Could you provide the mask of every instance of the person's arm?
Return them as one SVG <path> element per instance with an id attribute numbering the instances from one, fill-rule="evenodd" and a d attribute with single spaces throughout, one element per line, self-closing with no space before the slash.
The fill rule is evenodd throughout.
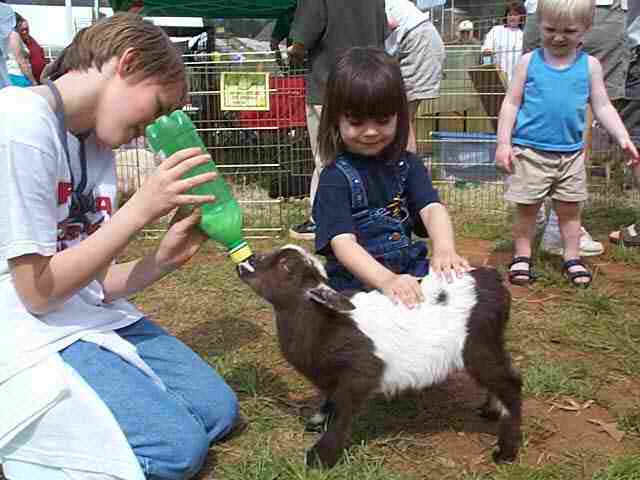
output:
<path id="1" fill-rule="evenodd" d="M 522 102 L 528 67 L 531 57 L 530 53 L 522 56 L 516 67 L 514 77 L 511 81 L 506 95 L 501 107 L 498 120 L 496 160 L 496 165 L 508 173 L 512 173 L 512 134 L 516 118 Z"/>
<path id="2" fill-rule="evenodd" d="M 398 275 L 388 269 L 374 258 L 358 243 L 355 235 L 346 233 L 333 237 L 331 241 L 331 247 L 338 261 L 350 272 L 365 284 L 381 291 L 395 303 L 400 302 L 409 308 L 424 301 L 422 290 L 417 280 L 409 275 Z"/>
<path id="3" fill-rule="evenodd" d="M 185 209 L 181 209 L 175 216 L 168 231 L 164 236 L 155 252 L 139 259 L 124 263 L 111 265 L 98 279 L 102 285 L 105 296 L 104 301 L 108 302 L 131 295 L 144 289 L 167 274 L 172 272 L 179 268 L 193 257 L 200 247 L 208 237 L 198 227 L 201 217 L 200 211 L 196 209 L 189 212 Z"/>
<path id="4" fill-rule="evenodd" d="M 481 48 L 482 52 L 493 53 L 494 47 L 494 42 L 495 28 L 497 27 L 493 27 L 486 35 Z"/>
<path id="5" fill-rule="evenodd" d="M 620 146 L 630 158 L 633 164 L 637 164 L 640 160 L 636 149 L 625 126 L 616 110 L 609 99 L 604 82 L 602 67 L 599 61 L 595 57 L 589 56 L 590 82 L 590 104 L 595 117 L 616 140 Z"/>
<path id="6" fill-rule="evenodd" d="M 326 0 L 302 0 L 295 12 L 295 16 L 292 24 L 290 36 L 292 40 L 292 44 L 289 48 L 288 52 L 291 57 L 292 62 L 301 64 L 304 56 L 304 51 L 312 50 L 316 45 L 320 39 L 326 27 L 327 19 Z"/>
<path id="7" fill-rule="evenodd" d="M 24 76 L 34 85 L 38 84 L 34 76 L 28 59 L 24 53 L 22 46 L 23 43 L 18 33 L 14 31 L 10 33 L 9 38 L 9 47 L 12 51 L 15 57 L 21 71 Z"/>
<path id="8" fill-rule="evenodd" d="M 174 154 L 161 164 L 157 170 L 108 222 L 87 238 L 72 248 L 58 252 L 51 256 L 29 254 L 10 259 L 9 264 L 17 293 L 28 310 L 36 315 L 48 313 L 58 308 L 73 295 L 92 281 L 105 275 L 107 291 L 110 287 L 110 274 L 104 275 L 111 267 L 111 263 L 125 248 L 133 235 L 139 231 L 147 224 L 178 206 L 203 204 L 215 200 L 212 196 L 185 194 L 190 189 L 215 178 L 215 173 L 207 173 L 182 180 L 182 176 L 196 166 L 210 161 L 209 155 L 201 155 L 200 149 L 189 149 Z M 143 277 L 148 280 L 159 274 L 158 265 L 143 264 L 146 273 Z M 138 284 L 143 286 L 146 280 Z"/>
<path id="9" fill-rule="evenodd" d="M 455 248 L 454 231 L 450 217 L 445 207 L 440 203 L 431 203 L 423 208 L 420 212 L 420 216 L 426 227 L 432 242 L 433 250 L 433 254 L 430 260 L 430 270 L 434 273 L 440 276 L 444 276 L 448 281 L 452 281 L 452 269 L 458 278 L 471 268 L 466 260 L 458 255 Z"/>

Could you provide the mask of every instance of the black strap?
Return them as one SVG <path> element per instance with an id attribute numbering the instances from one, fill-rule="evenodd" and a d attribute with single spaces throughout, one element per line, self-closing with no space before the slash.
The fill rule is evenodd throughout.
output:
<path id="1" fill-rule="evenodd" d="M 66 154 L 69 169 L 74 192 L 83 193 L 87 183 L 87 166 L 85 141 L 91 132 L 87 132 L 77 135 L 80 145 L 81 180 L 76 188 L 75 184 L 68 145 L 66 122 L 64 112 L 64 104 L 59 90 L 51 80 L 47 80 L 47 85 L 50 89 L 56 101 L 56 106 L 55 113 L 58 120 L 58 134 Z"/>
<path id="2" fill-rule="evenodd" d="M 67 130 L 64 112 L 64 104 L 59 90 L 51 80 L 47 80 L 46 84 L 51 91 L 56 101 L 56 107 L 54 112 L 58 120 L 58 135 L 66 154 L 72 188 L 72 203 L 70 211 L 71 216 L 79 216 L 84 218 L 85 214 L 94 210 L 94 202 L 92 194 L 86 195 L 83 194 L 87 184 L 87 171 L 86 148 L 85 141 L 90 132 L 77 135 L 80 145 L 79 153 L 81 170 L 81 177 L 78 185 L 76 185 L 72 169 L 67 137 Z"/>

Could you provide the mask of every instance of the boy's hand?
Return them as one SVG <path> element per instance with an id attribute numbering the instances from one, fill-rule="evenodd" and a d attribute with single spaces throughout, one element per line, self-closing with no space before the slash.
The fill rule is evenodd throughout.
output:
<path id="1" fill-rule="evenodd" d="M 512 173 L 513 157 L 513 150 L 511 145 L 499 144 L 496 151 L 496 166 L 501 169 L 508 173 Z"/>
<path id="2" fill-rule="evenodd" d="M 199 195 L 189 194 L 188 191 L 192 188 L 215 179 L 217 173 L 213 172 L 203 173 L 183 180 L 184 175 L 195 167 L 212 161 L 210 155 L 204 153 L 198 148 L 189 148 L 175 153 L 161 163 L 123 207 L 135 212 L 136 217 L 142 219 L 144 225 L 168 213 L 175 208 L 190 205 L 197 206 L 215 201 L 215 197 L 211 195 Z"/>
<path id="3" fill-rule="evenodd" d="M 195 209 L 190 212 L 186 208 L 182 208 L 177 211 L 172 220 L 170 227 L 161 240 L 155 255 L 155 259 L 160 269 L 165 273 L 170 272 L 180 267 L 195 255 L 204 241 L 208 238 L 206 234 L 198 228 L 201 217 L 200 209 Z"/>
<path id="4" fill-rule="evenodd" d="M 395 275 L 389 283 L 382 288 L 383 294 L 391 299 L 394 304 L 400 302 L 410 309 L 411 309 L 418 304 L 423 302 L 424 298 L 421 286 L 416 278 L 407 274 L 403 274 L 399 275 Z"/>
<path id="5" fill-rule="evenodd" d="M 449 283 L 453 281 L 453 272 L 455 272 L 455 277 L 460 278 L 466 272 L 472 269 L 471 268 L 467 260 L 459 255 L 454 251 L 439 252 L 435 251 L 430 260 L 430 272 L 436 274 L 440 279 L 445 278 Z"/>
<path id="6" fill-rule="evenodd" d="M 636 148 L 634 144 L 628 137 L 627 139 L 622 141 L 620 145 L 622 149 L 627 155 L 630 159 L 627 164 L 633 168 L 639 164 L 640 164 L 640 157 Z"/>

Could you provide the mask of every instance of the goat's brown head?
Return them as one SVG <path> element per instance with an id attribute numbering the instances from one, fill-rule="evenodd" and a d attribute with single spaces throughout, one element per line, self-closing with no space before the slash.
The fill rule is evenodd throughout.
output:
<path id="1" fill-rule="evenodd" d="M 258 253 L 238 265 L 237 270 L 240 278 L 259 295 L 277 307 L 291 305 L 297 301 L 308 299 L 321 304 L 333 310 L 340 311 L 349 311 L 355 309 L 352 303 L 344 296 L 337 292 L 327 285 L 327 276 L 324 267 L 320 261 L 300 247 L 295 245 L 287 245 L 269 252 Z"/>

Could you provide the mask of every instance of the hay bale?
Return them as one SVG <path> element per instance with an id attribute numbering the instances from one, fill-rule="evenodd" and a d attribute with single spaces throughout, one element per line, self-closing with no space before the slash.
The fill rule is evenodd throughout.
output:
<path id="1" fill-rule="evenodd" d="M 116 166 L 117 172 L 117 182 L 118 191 L 121 196 L 126 198 L 130 197 L 156 168 L 157 165 L 154 154 L 144 148 L 135 148 L 131 149 L 123 149 L 115 151 Z"/>

